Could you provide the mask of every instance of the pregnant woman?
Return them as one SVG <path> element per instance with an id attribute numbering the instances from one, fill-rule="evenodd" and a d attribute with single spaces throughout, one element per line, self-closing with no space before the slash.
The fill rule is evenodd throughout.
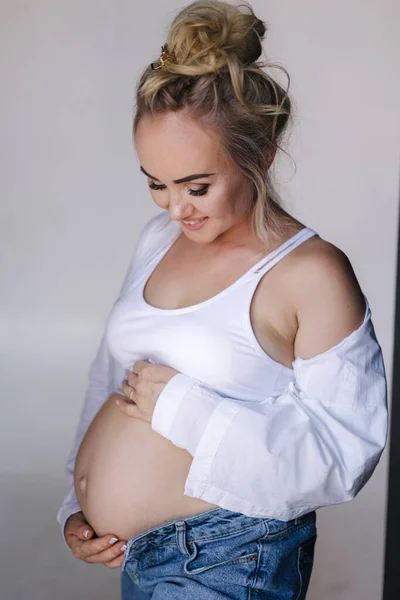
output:
<path id="1" fill-rule="evenodd" d="M 271 183 L 269 170 L 292 110 L 286 91 L 258 63 L 266 27 L 247 4 L 235 6 L 222 2 L 197 2 L 188 5 L 175 16 L 159 60 L 147 67 L 138 84 L 133 134 L 141 171 L 147 177 L 153 201 L 161 210 L 141 230 L 121 292 L 110 312 L 92 369 L 75 443 L 66 466 L 71 486 L 57 516 L 67 544 L 78 559 L 120 568 L 122 599 L 305 599 L 314 560 L 317 508 L 352 500 L 369 480 L 385 447 L 387 432 L 387 400 L 384 362 L 371 319 L 371 309 L 345 254 L 285 211 Z"/>

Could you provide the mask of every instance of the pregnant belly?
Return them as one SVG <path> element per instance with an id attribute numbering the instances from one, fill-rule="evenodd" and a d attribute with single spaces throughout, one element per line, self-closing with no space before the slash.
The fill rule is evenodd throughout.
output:
<path id="1" fill-rule="evenodd" d="M 74 476 L 75 491 L 82 510 L 88 522 L 94 529 L 98 536 L 113 533 L 121 539 L 127 540 L 152 528 L 174 519 L 187 517 L 217 507 L 203 500 L 183 495 L 184 485 L 192 460 L 190 453 L 183 449 L 175 446 L 168 440 L 152 430 L 151 425 L 142 421 L 125 415 L 115 404 L 115 399 L 120 395 L 116 393 L 111 395 L 101 408 L 89 427 L 81 444 L 76 458 Z"/>

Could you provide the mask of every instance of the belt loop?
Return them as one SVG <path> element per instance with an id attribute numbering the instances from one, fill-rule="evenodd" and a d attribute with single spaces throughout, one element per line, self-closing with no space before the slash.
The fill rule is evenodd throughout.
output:
<path id="1" fill-rule="evenodd" d="M 186 543 L 186 522 L 184 521 L 177 521 L 175 522 L 176 532 L 176 539 L 178 547 L 182 554 L 187 555 L 185 556 L 190 556 L 190 553 L 187 548 Z"/>

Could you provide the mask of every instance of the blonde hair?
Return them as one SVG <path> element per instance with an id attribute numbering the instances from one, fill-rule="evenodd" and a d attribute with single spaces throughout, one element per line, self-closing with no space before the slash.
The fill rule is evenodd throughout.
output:
<path id="1" fill-rule="evenodd" d="M 249 182 L 251 191 L 251 222 L 253 233 L 267 245 L 271 234 L 278 236 L 284 232 L 284 222 L 292 221 L 281 208 L 282 202 L 273 186 L 269 172 L 269 168 L 287 125 L 291 112 L 291 104 L 288 94 L 263 68 L 267 63 L 256 62 L 262 52 L 262 41 L 266 32 L 266 24 L 256 17 L 250 5 L 246 2 L 236 6 L 219 0 L 197 0 L 184 8 L 176 15 L 170 26 L 167 38 L 167 46 L 172 58 L 161 69 L 153 70 L 150 63 L 142 74 L 136 92 L 136 110 L 133 125 L 134 135 L 141 118 L 146 114 L 155 115 L 169 111 L 182 111 L 217 131 L 227 158 L 235 163 Z M 289 88 L 290 79 L 286 70 L 278 66 L 287 75 Z"/>

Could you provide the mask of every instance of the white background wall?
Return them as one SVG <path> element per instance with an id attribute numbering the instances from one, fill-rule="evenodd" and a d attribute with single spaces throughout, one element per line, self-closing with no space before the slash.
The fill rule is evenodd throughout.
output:
<path id="1" fill-rule="evenodd" d="M 85 564 L 75 559 L 64 545 L 55 517 L 65 490 L 63 471 L 82 403 L 88 368 L 100 337 L 104 321 L 122 281 L 138 231 L 158 209 L 152 203 L 130 141 L 134 86 L 144 66 L 158 58 L 168 23 L 183 3 L 139 0 L 67 0 L 52 1 L 2 0 L 0 7 L 0 124 L 1 216 L 0 365 L 2 410 L 0 422 L 1 538 L 1 597 L 5 600 L 117 599 L 119 595 L 119 571 Z M 281 62 L 292 75 L 292 91 L 297 102 L 297 120 L 289 150 L 298 167 L 294 176 L 291 162 L 281 162 L 282 191 L 289 211 L 347 253 L 371 306 L 376 333 L 384 351 L 390 393 L 391 387 L 396 255 L 398 227 L 400 119 L 399 40 L 400 4 L 395 0 L 339 0 L 335 2 L 253 0 L 256 13 L 270 24 L 266 50 L 271 59 Z M 379 600 L 382 586 L 388 447 L 371 481 L 352 503 L 319 510 L 315 565 L 309 592 L 309 600 Z"/>

